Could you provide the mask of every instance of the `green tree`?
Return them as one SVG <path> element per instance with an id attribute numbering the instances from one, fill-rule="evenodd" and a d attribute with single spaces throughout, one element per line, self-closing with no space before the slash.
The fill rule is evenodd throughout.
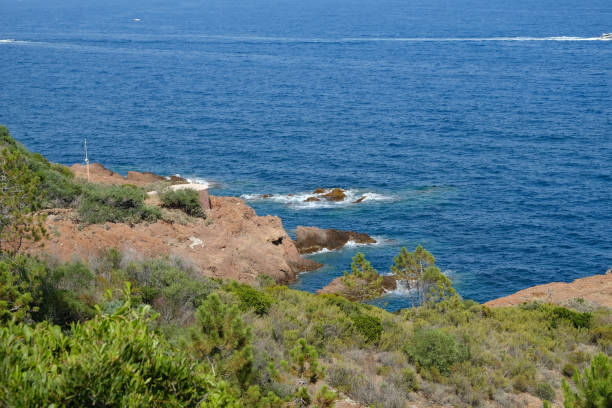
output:
<path id="1" fill-rule="evenodd" d="M 24 240 L 39 240 L 47 234 L 43 224 L 44 219 L 42 215 L 35 212 L 40 208 L 42 198 L 39 189 L 40 180 L 29 168 L 22 154 L 18 151 L 4 148 L 0 154 L 0 256 L 12 255 L 18 253 Z"/>
<path id="2" fill-rule="evenodd" d="M 400 280 L 408 284 L 410 289 L 408 296 L 412 307 L 417 307 L 425 304 L 429 302 L 436 302 L 457 294 L 452 287 L 450 279 L 444 275 L 436 265 L 434 256 L 420 245 L 418 245 L 414 252 L 408 252 L 404 246 L 400 252 L 394 259 L 394 263 L 391 267 L 393 274 Z"/>
<path id="3" fill-rule="evenodd" d="M 292 363 L 291 368 L 294 373 L 300 377 L 307 378 L 311 383 L 315 383 L 324 376 L 324 367 L 320 366 L 318 360 L 318 354 L 314 346 L 308 345 L 305 339 L 300 338 L 294 348 L 290 351 L 291 363 Z"/>
<path id="4" fill-rule="evenodd" d="M 41 299 L 42 285 L 44 279 L 47 272 L 44 264 L 34 258 L 19 255 L 12 257 L 7 256 L 0 258 L 0 322 L 20 322 L 29 319 L 32 313 L 38 312 L 38 305 Z"/>
<path id="5" fill-rule="evenodd" d="M 573 376 L 573 382 L 576 386 L 577 392 L 573 391 L 567 381 L 563 380 L 563 390 L 565 405 L 566 408 L 608 408 L 612 407 L 612 358 L 602 353 L 593 356 L 590 366 L 586 368 L 582 374 L 576 370 Z"/>
<path id="6" fill-rule="evenodd" d="M 351 300 L 364 301 L 374 298 L 383 293 L 382 278 L 362 253 L 358 252 L 352 259 L 351 268 L 351 273 L 345 271 L 342 280 L 345 287 L 345 291 L 344 295 Z"/>
<path id="7" fill-rule="evenodd" d="M 230 306 L 222 302 L 217 294 L 213 293 L 207 298 L 197 310 L 195 327 L 191 331 L 191 349 L 200 360 L 208 362 L 213 375 L 219 375 L 229 380 L 237 380 L 243 388 L 251 379 L 253 363 L 253 352 L 251 344 L 252 334 L 251 328 L 245 325 L 241 318 L 238 307 L 234 305 Z"/>

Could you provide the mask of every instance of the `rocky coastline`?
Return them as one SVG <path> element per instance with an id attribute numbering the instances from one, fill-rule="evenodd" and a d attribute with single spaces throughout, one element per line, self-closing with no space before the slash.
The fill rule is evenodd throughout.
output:
<path id="1" fill-rule="evenodd" d="M 255 283 L 260 275 L 268 275 L 280 284 L 294 283 L 299 273 L 319 269 L 323 264 L 301 256 L 325 250 L 339 250 L 349 242 L 366 245 L 377 242 L 366 233 L 304 226 L 297 226 L 295 242 L 286 232 L 279 217 L 260 216 L 239 197 L 209 196 L 205 186 L 198 185 L 207 215 L 206 219 L 191 219 L 187 222 L 173 222 L 172 218 L 156 222 L 133 225 L 108 223 L 103 225 L 81 226 L 74 222 L 69 209 L 49 210 L 46 223 L 51 235 L 39 245 L 33 245 L 27 250 L 31 253 L 50 253 L 60 261 L 80 260 L 93 263 L 100 255 L 100 248 L 115 248 L 137 259 L 165 256 L 178 258 L 199 270 L 203 275 L 221 279 L 231 279 L 246 283 Z M 534 301 L 567 305 L 580 301 L 598 307 L 612 308 L 612 269 L 603 274 L 577 279 L 571 283 L 555 282 L 534 286 L 504 297 L 484 302 L 489 307 L 513 306 Z M 164 177 L 148 172 L 131 171 L 124 177 L 94 162 L 89 169 L 89 180 L 96 183 L 124 185 L 129 184 L 141 187 L 161 182 L 177 188 L 188 187 L 189 181 L 178 176 Z M 340 276 L 316 293 L 343 294 L 346 290 Z M 313 192 L 327 199 L 342 196 L 342 189 L 318 189 Z M 87 179 L 87 166 L 76 164 L 70 168 L 77 178 Z M 387 292 L 396 289 L 396 280 L 389 276 L 383 276 L 383 287 Z M 155 204 L 155 197 L 151 196 L 150 202 Z"/>

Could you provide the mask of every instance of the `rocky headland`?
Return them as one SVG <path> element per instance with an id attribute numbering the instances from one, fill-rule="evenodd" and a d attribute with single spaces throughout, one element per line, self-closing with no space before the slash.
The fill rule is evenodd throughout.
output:
<path id="1" fill-rule="evenodd" d="M 586 302 L 598 306 L 612 308 L 612 269 L 609 269 L 606 273 L 577 279 L 570 283 L 556 282 L 530 287 L 505 297 L 492 300 L 484 304 L 491 307 L 508 306 L 513 306 L 536 301 L 561 305 L 568 305 L 577 301 Z"/>
<path id="2" fill-rule="evenodd" d="M 240 198 L 211 196 L 205 219 L 181 215 L 179 210 L 163 210 L 166 215 L 163 220 L 152 223 L 141 223 L 132 225 L 121 223 L 111 223 L 88 225 L 81 225 L 74 221 L 73 210 L 69 209 L 48 210 L 46 221 L 49 237 L 41 242 L 28 248 L 29 253 L 47 253 L 62 261 L 81 260 L 87 263 L 95 261 L 104 249 L 115 248 L 132 258 L 143 259 L 165 256 L 177 258 L 201 271 L 203 275 L 216 278 L 231 279 L 247 283 L 254 283 L 259 275 L 266 274 L 279 283 L 293 283 L 298 273 L 319 268 L 322 264 L 301 257 L 294 243 L 285 230 L 279 217 L 269 216 L 260 216 Z M 131 184 L 142 186 L 157 182 L 171 180 L 149 173 L 129 172 L 126 178 L 97 164 L 91 164 L 88 177 L 92 182 L 110 184 Z M 77 177 L 87 178 L 86 166 L 76 165 L 71 168 Z M 186 180 L 178 179 L 170 182 L 185 184 Z M 156 204 L 154 196 L 148 204 Z"/>

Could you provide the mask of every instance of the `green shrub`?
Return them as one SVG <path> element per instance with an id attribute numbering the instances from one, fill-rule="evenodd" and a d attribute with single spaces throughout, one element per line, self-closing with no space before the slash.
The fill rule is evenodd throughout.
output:
<path id="1" fill-rule="evenodd" d="M 125 268 L 126 276 L 133 284 L 135 293 L 140 294 L 142 302 L 153 305 L 166 323 L 184 323 L 190 319 L 195 311 L 210 294 L 220 287 L 219 283 L 211 279 L 202 276 L 192 269 L 180 264 L 173 263 L 166 259 L 159 259 L 138 263 L 132 263 Z"/>
<path id="2" fill-rule="evenodd" d="M 402 391 L 406 394 L 417 391 L 420 389 L 416 372 L 411 367 L 407 367 L 401 370 L 400 375 L 394 378 L 396 387 Z"/>
<path id="3" fill-rule="evenodd" d="M 226 407 L 235 403 L 224 382 L 217 382 L 202 372 L 194 361 L 187 358 L 149 328 L 152 318 L 147 307 L 130 311 L 129 301 L 115 315 L 101 315 L 83 324 L 74 325 L 68 334 L 64 334 L 58 327 L 43 323 L 34 327 L 12 324 L 0 328 L 0 406 L 22 407 L 47 406 L 79 407 L 94 406 L 119 407 L 168 407 L 195 406 L 201 403 L 208 407 Z"/>
<path id="4" fill-rule="evenodd" d="M 592 314 L 587 312 L 581 313 L 575 311 L 564 307 L 556 307 L 552 310 L 553 322 L 553 326 L 556 326 L 557 322 L 562 319 L 567 321 L 571 323 L 575 328 L 589 328 L 591 324 Z"/>
<path id="5" fill-rule="evenodd" d="M 536 385 L 535 390 L 535 395 L 539 397 L 540 399 L 545 400 L 551 401 L 554 400 L 555 396 L 555 391 L 551 385 L 545 382 L 541 382 Z"/>
<path id="6" fill-rule="evenodd" d="M 467 351 L 465 347 L 460 346 L 455 335 L 438 329 L 417 329 L 412 337 L 407 344 L 406 351 L 410 359 L 422 367 L 437 369 L 442 375 L 448 376 L 450 373 L 450 369 L 453 364 L 467 359 L 468 355 Z"/>
<path id="7" fill-rule="evenodd" d="M 225 288 L 230 292 L 236 295 L 240 301 L 242 310 L 254 310 L 256 314 L 261 315 L 268 313 L 268 311 L 273 302 L 273 298 L 266 293 L 256 289 L 251 286 L 234 282 L 233 282 Z"/>
<path id="8" fill-rule="evenodd" d="M 576 388 L 576 393 L 572 390 L 567 381 L 563 380 L 563 390 L 565 405 L 566 408 L 607 408 L 612 406 L 612 358 L 601 353 L 593 357 L 590 366 L 586 368 L 582 374 L 578 371 L 574 372 L 573 381 Z"/>
<path id="9" fill-rule="evenodd" d="M 204 218 L 205 214 L 202 207 L 199 194 L 196 190 L 190 189 L 170 190 L 170 189 L 160 193 L 160 198 L 164 207 L 168 208 L 179 209 L 191 216 Z"/>
<path id="10" fill-rule="evenodd" d="M 325 385 L 317 392 L 314 402 L 317 408 L 333 408 L 335 402 L 338 398 L 338 393 L 330 389 Z"/>
<path id="11" fill-rule="evenodd" d="M 354 326 L 357 330 L 360 333 L 364 336 L 367 342 L 375 342 L 379 340 L 381 335 L 383 331 L 383 327 L 381 321 L 378 317 L 374 317 L 369 315 L 358 313 L 350 316 Z"/>
<path id="12" fill-rule="evenodd" d="M 569 363 L 568 363 L 564 365 L 562 371 L 564 376 L 571 378 L 576 370 L 576 367 L 573 365 Z"/>
<path id="13" fill-rule="evenodd" d="M 159 208 L 146 206 L 144 202 L 146 195 L 143 189 L 131 185 L 113 186 L 88 184 L 85 190 L 85 194 L 79 206 L 78 211 L 81 222 L 88 224 L 96 224 L 108 222 L 118 222 L 137 223 L 143 221 L 149 221 L 154 222 L 162 216 Z"/>

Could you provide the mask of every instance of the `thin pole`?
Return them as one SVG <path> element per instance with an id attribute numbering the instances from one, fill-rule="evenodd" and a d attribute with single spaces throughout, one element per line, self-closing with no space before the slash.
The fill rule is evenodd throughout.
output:
<path id="1" fill-rule="evenodd" d="M 86 137 L 84 142 L 85 156 L 85 160 L 87 171 L 87 178 L 88 182 L 90 181 L 89 164 L 88 154 L 87 149 L 87 141 Z"/>

